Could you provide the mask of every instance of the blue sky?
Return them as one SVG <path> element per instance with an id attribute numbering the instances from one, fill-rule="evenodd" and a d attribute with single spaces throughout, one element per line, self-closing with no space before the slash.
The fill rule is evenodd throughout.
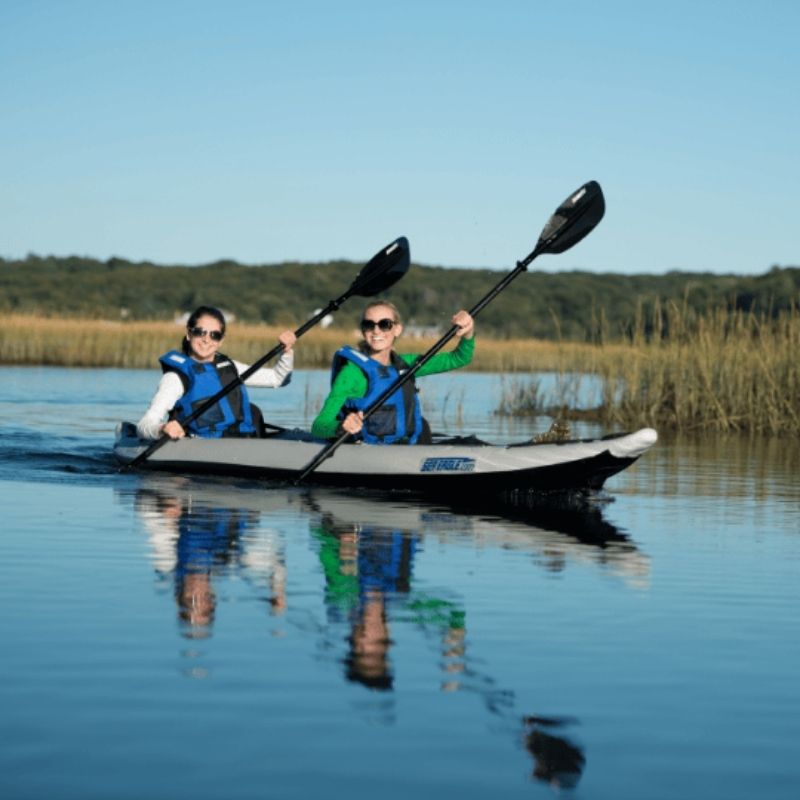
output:
<path id="1" fill-rule="evenodd" d="M 758 274 L 775 265 L 800 265 L 800 99 L 800 4 L 793 0 L 633 2 L 466 0 L 226 2 L 0 0 L 0 257 L 15 258 L 33 253 L 195 264 L 228 257 L 244 263 L 366 258 L 401 234 L 409 238 L 415 263 L 507 269 L 531 251 L 548 216 L 565 197 L 588 179 L 599 180 L 606 194 L 607 216 L 590 236 L 566 254 L 538 258 L 531 269 L 662 273 L 673 269 Z"/>

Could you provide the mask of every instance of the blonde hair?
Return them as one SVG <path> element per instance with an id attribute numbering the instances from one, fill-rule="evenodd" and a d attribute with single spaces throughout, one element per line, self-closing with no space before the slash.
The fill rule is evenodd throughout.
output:
<path id="1" fill-rule="evenodd" d="M 378 307 L 385 307 L 391 310 L 395 324 L 399 324 L 402 325 L 402 318 L 396 306 L 391 301 L 381 300 L 377 300 L 369 303 L 364 309 L 362 313 L 362 319 L 368 310 Z"/>
<path id="2" fill-rule="evenodd" d="M 375 300 L 366 305 L 362 313 L 362 320 L 368 310 L 378 307 L 383 307 L 387 308 L 391 311 L 395 324 L 402 325 L 402 320 L 399 312 L 397 308 L 392 302 L 384 300 Z M 363 337 L 358 345 L 358 350 L 369 356 L 370 349 L 365 339 Z"/>

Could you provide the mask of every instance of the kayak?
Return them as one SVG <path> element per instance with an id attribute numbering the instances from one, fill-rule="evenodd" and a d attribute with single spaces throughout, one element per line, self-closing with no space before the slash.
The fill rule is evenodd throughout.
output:
<path id="1" fill-rule="evenodd" d="M 346 434 L 329 443 L 283 430 L 262 438 L 186 438 L 175 441 L 140 442 L 132 423 L 121 423 L 113 451 L 121 464 L 180 472 L 240 476 L 342 487 L 428 494 L 441 499 L 453 497 L 464 501 L 487 495 L 507 497 L 515 494 L 594 490 L 601 489 L 607 479 L 632 464 L 657 441 L 657 433 L 651 428 L 591 440 L 533 441 L 497 446 L 469 437 L 435 440 L 432 444 L 389 447 L 344 442 Z M 473 318 L 540 255 L 562 253 L 583 239 L 602 219 L 606 206 L 599 183 L 589 181 L 568 197 L 548 220 L 534 249 L 467 312 Z M 367 263 L 347 292 L 295 331 L 297 338 L 352 295 L 374 296 L 401 278 L 411 264 L 407 240 L 402 236 Z M 460 334 L 456 324 L 363 409 L 365 420 L 399 390 L 449 341 Z M 186 428 L 272 357 L 284 350 L 280 344 L 244 371 L 239 377 L 202 402 L 181 422 Z"/>
<path id="2" fill-rule="evenodd" d="M 533 492 L 600 490 L 608 478 L 630 466 L 657 441 L 657 432 L 649 427 L 630 433 L 614 434 L 598 439 L 580 439 L 552 442 L 525 442 L 501 445 L 486 443 L 472 437 L 437 438 L 430 445 L 392 446 L 345 443 L 302 481 L 310 484 L 460 498 Z M 186 438 L 168 442 L 139 465 L 143 468 L 178 473 L 257 478 L 293 483 L 326 444 L 303 432 L 282 430 L 265 438 Z M 152 443 L 138 439 L 133 424 L 125 422 L 118 425 L 113 454 L 121 465 L 128 465 Z"/>

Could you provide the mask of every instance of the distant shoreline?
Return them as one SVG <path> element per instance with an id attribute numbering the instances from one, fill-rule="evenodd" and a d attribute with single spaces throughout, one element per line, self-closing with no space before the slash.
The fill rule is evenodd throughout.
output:
<path id="1" fill-rule="evenodd" d="M 341 261 L 315 264 L 293 263 L 253 266 L 224 261 L 193 267 L 133 263 L 115 257 L 104 262 L 84 257 L 30 257 L 20 261 L 0 260 L 0 311 L 11 314 L 92 319 L 99 317 L 121 321 L 172 320 L 202 304 L 220 306 L 238 323 L 296 327 L 345 291 L 364 265 Z M 653 316 L 655 304 L 677 303 L 696 315 L 718 308 L 763 312 L 773 316 L 800 303 L 800 268 L 775 268 L 757 276 L 674 272 L 663 275 L 529 271 L 519 277 L 510 288 L 497 296 L 480 314 L 480 331 L 498 339 L 596 341 L 599 335 L 614 338 L 631 329 L 639 315 Z M 423 330 L 448 328 L 450 316 L 460 308 L 470 308 L 495 286 L 506 270 L 439 268 L 413 264 L 406 276 L 386 293 L 400 308 L 405 321 Z M 361 298 L 344 303 L 335 315 L 335 328 L 356 328 L 363 303 Z"/>

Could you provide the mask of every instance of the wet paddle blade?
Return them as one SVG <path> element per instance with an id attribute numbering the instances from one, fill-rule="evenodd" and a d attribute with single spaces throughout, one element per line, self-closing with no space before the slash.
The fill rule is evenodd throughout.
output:
<path id="1" fill-rule="evenodd" d="M 605 205 L 602 189 L 596 181 L 590 181 L 571 194 L 558 208 L 542 230 L 535 252 L 556 254 L 566 251 L 586 236 L 600 221 L 604 215 Z"/>
<path id="2" fill-rule="evenodd" d="M 408 270 L 410 265 L 410 248 L 408 240 L 404 237 L 400 237 L 375 255 L 361 270 L 354 281 L 350 293 L 365 297 L 370 297 L 385 291 L 402 278 Z"/>

